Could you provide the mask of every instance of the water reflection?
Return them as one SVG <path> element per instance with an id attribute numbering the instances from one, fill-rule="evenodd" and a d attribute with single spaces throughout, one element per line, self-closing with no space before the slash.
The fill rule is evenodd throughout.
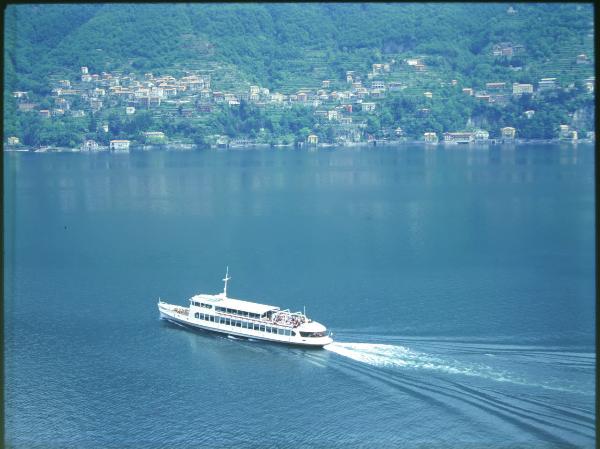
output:
<path id="1" fill-rule="evenodd" d="M 320 192 L 336 190 L 345 195 L 345 213 L 352 215 L 384 216 L 393 201 L 384 200 L 380 202 L 353 197 L 353 191 L 370 192 L 383 198 L 404 186 L 408 180 L 420 189 L 430 190 L 443 183 L 460 183 L 461 179 L 472 185 L 507 183 L 513 184 L 534 183 L 545 167 L 574 166 L 594 157 L 590 145 L 511 145 L 454 147 L 434 146 L 430 147 L 416 146 L 319 150 L 312 152 L 293 150 L 250 150 L 230 152 L 148 152 L 84 154 L 30 154 L 12 153 L 5 157 L 5 188 L 27 189 L 33 197 L 38 189 L 48 190 L 57 203 L 53 206 L 64 212 L 71 212 L 77 208 L 92 212 L 119 210 L 148 210 L 160 214 L 189 214 L 211 217 L 225 207 L 232 216 L 260 216 L 273 207 L 285 207 L 286 201 L 277 195 L 313 191 L 313 207 L 319 203 Z M 20 179 L 19 172 L 24 169 L 40 171 L 37 176 Z M 319 207 L 340 211 L 339 205 L 324 204 Z M 576 172 L 563 170 L 555 176 L 574 176 Z M 25 164 L 33 157 L 37 164 Z"/>

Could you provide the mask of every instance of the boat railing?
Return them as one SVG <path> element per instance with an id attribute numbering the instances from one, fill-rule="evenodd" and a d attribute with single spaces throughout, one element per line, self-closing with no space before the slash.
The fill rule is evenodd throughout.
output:
<path id="1" fill-rule="evenodd" d="M 189 308 L 177 307 L 176 307 L 172 310 L 175 312 L 182 315 L 188 316 L 189 314 Z"/>
<path id="2" fill-rule="evenodd" d="M 248 317 L 235 314 L 231 314 L 226 312 L 221 312 L 219 311 L 215 314 L 229 318 L 248 320 L 248 321 L 253 322 L 267 324 L 274 324 L 279 326 L 291 328 L 296 328 L 305 321 L 299 320 L 296 322 L 289 323 L 277 321 L 273 318 L 264 317 L 259 319 L 253 318 Z"/>

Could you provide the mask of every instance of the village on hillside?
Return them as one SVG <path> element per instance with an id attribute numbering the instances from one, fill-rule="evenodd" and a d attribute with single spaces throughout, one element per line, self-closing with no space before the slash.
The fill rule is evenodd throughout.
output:
<path id="1" fill-rule="evenodd" d="M 519 130 L 512 126 L 505 126 L 498 130 L 482 129 L 449 129 L 440 134 L 428 130 L 420 136 L 407 136 L 400 126 L 386 127 L 379 137 L 367 132 L 368 117 L 378 113 L 382 100 L 396 92 L 404 91 L 432 102 L 436 101 L 436 94 L 408 81 L 428 73 L 425 58 L 415 57 L 401 60 L 394 59 L 373 64 L 367 73 L 356 70 L 345 71 L 345 79 L 323 79 L 319 86 L 306 86 L 286 94 L 258 85 L 245 85 L 235 90 L 223 90 L 214 85 L 210 71 L 187 70 L 180 76 L 111 72 L 91 73 L 87 66 L 81 67 L 78 79 L 48 78 L 51 94 L 46 100 L 50 107 L 44 107 L 30 98 L 29 92 L 16 91 L 11 94 L 17 100 L 18 112 L 38 114 L 44 119 L 71 116 L 76 118 L 105 117 L 108 110 L 127 118 L 146 110 L 154 117 L 165 119 L 176 117 L 190 120 L 192 124 L 201 122 L 222 108 L 239 108 L 244 103 L 266 111 L 286 110 L 297 105 L 310 109 L 317 124 L 326 124 L 331 129 L 328 141 L 324 142 L 314 130 L 299 141 L 281 141 L 277 146 L 385 144 L 390 142 L 417 141 L 428 143 L 460 143 L 513 141 L 519 137 Z M 438 81 L 440 88 L 454 89 L 480 102 L 504 105 L 511 99 L 527 94 L 535 97 L 544 91 L 573 89 L 573 85 L 563 86 L 554 77 L 543 77 L 535 85 L 530 83 L 510 83 L 499 80 L 489 80 L 482 90 L 463 85 L 456 79 Z M 139 138 L 112 138 L 103 142 L 89 138 L 78 143 L 81 150 L 127 150 L 134 145 L 178 145 L 182 148 L 192 148 L 192 143 L 174 139 L 162 129 L 145 129 Z M 212 147 L 233 147 L 259 144 L 261 129 L 256 136 L 208 135 L 205 141 Z M 555 138 L 573 141 L 595 139 L 593 130 L 581 135 L 567 124 L 562 124 Z M 525 51 L 522 45 L 503 42 L 492 47 L 493 57 L 510 57 Z M 97 133 L 109 135 L 111 123 L 100 120 L 97 124 Z M 590 95 L 594 94 L 595 76 L 581 80 Z M 19 136 L 7 136 L 7 149 L 20 146 L 22 142 Z M 586 54 L 574 55 L 576 64 L 590 64 Z M 430 109 L 422 108 L 417 111 L 419 115 L 426 116 Z M 537 111 L 529 110 L 523 114 L 531 119 Z M 490 139 L 491 130 L 497 138 Z"/>

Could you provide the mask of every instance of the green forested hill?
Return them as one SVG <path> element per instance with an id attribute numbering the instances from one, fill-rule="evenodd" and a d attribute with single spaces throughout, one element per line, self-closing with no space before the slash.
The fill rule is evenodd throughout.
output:
<path id="1" fill-rule="evenodd" d="M 339 3 L 195 4 L 64 4 L 12 5 L 5 8 L 4 131 L 28 145 L 47 144 L 77 145 L 86 137 L 106 142 L 109 138 L 139 139 L 143 131 L 162 130 L 171 138 L 201 141 L 207 135 L 222 134 L 273 142 L 305 139 L 309 133 L 316 133 L 320 139 L 332 142 L 342 134 L 349 138 L 356 131 L 361 139 L 388 136 L 399 129 L 411 138 L 422 138 L 425 131 L 443 132 L 482 127 L 497 137 L 501 127 L 516 127 L 521 138 L 555 138 L 561 123 L 583 133 L 594 129 L 594 102 L 593 83 L 594 67 L 593 4 L 549 4 Z M 331 80 L 330 92 L 350 90 L 345 71 L 356 71 L 366 86 L 372 88 L 369 78 L 402 87 L 386 90 L 384 98 L 374 96 L 364 101 L 377 101 L 376 112 L 366 113 L 358 100 L 352 113 L 341 112 L 347 122 L 326 118 L 341 101 L 328 99 L 319 108 L 290 102 L 284 109 L 271 103 L 262 109 L 244 104 L 238 109 L 214 102 L 210 114 L 203 111 L 193 94 L 186 107 L 166 101 L 162 106 L 126 118 L 123 103 L 107 98 L 101 108 L 93 112 L 89 97 L 69 99 L 71 108 L 82 114 L 60 112 L 59 99 L 50 92 L 59 80 L 70 80 L 81 86 L 81 66 L 89 67 L 90 73 L 119 72 L 139 77 L 146 73 L 179 77 L 194 70 L 210 74 L 212 91 L 247 92 L 251 83 L 284 94 L 295 94 L 301 89 L 318 90 L 323 80 Z M 504 92 L 497 100 L 485 102 L 487 83 L 504 83 Z M 511 96 L 512 82 L 535 85 L 535 95 Z M 543 92 L 537 90 L 540 78 L 556 78 L 556 88 Z M 376 75 L 371 68 L 373 64 L 390 63 L 391 70 Z M 497 54 L 499 44 L 520 49 L 511 55 Z M 424 63 L 419 70 L 407 63 L 409 58 Z M 27 91 L 27 99 L 16 99 L 14 91 Z M 101 132 L 99 123 L 109 124 L 110 132 Z M 39 116 L 53 108 L 51 118 Z"/>
<path id="2" fill-rule="evenodd" d="M 364 69 L 386 55 L 430 56 L 440 71 L 473 83 L 484 83 L 496 74 L 518 77 L 522 82 L 541 76 L 570 77 L 571 64 L 565 64 L 565 50 L 571 58 L 582 52 L 592 55 L 592 40 L 588 34 L 592 32 L 593 11 L 591 4 L 516 4 L 517 14 L 506 14 L 508 4 L 379 4 L 312 4 L 156 4 L 20 5 L 7 7 L 5 17 L 6 79 L 11 89 L 44 90 L 48 74 L 68 73 L 75 74 L 81 65 L 87 65 L 92 72 L 119 69 L 142 71 L 188 66 L 199 67 L 210 62 L 233 64 L 251 81 L 275 88 L 285 88 L 286 81 L 303 74 L 309 78 L 319 65 L 318 75 L 340 78 L 345 70 Z M 504 41 L 525 45 L 524 68 L 520 73 L 509 72 L 504 62 L 490 56 L 491 45 Z"/>

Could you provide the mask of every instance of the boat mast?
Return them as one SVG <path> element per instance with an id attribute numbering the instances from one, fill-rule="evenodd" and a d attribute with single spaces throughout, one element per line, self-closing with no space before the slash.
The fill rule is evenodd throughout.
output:
<path id="1" fill-rule="evenodd" d="M 227 281 L 231 279 L 228 275 L 228 267 L 227 265 L 227 269 L 225 278 L 223 279 L 224 283 L 224 287 L 223 296 L 226 297 L 227 297 Z"/>

